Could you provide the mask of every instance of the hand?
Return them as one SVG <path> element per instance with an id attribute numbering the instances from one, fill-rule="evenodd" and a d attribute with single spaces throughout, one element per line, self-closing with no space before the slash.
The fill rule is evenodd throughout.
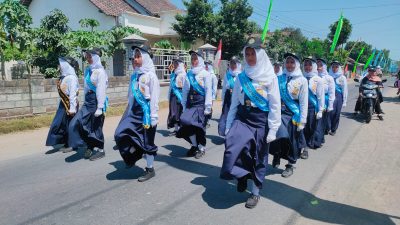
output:
<path id="1" fill-rule="evenodd" d="M 205 109 L 204 114 L 206 115 L 210 115 L 211 114 L 211 110 L 207 109 Z"/>
<path id="2" fill-rule="evenodd" d="M 151 127 L 156 127 L 158 125 L 158 121 L 152 121 L 151 123 Z"/>
<path id="3" fill-rule="evenodd" d="M 98 117 L 102 115 L 103 114 L 103 110 L 100 108 L 98 108 L 95 113 L 95 115 L 94 113 L 95 117 Z"/>
<path id="4" fill-rule="evenodd" d="M 333 108 L 328 108 L 328 112 L 329 112 L 333 111 Z"/>
<path id="5" fill-rule="evenodd" d="M 270 132 L 269 132 L 266 138 L 266 142 L 269 143 L 270 143 L 275 140 L 276 140 L 276 135 L 275 135 Z"/>
<path id="6" fill-rule="evenodd" d="M 225 136 L 229 133 L 230 129 L 226 129 L 225 132 Z"/>
<path id="7" fill-rule="evenodd" d="M 348 105 L 344 104 L 343 103 L 342 108 L 344 108 Z"/>
<path id="8" fill-rule="evenodd" d="M 317 120 L 322 118 L 323 116 L 323 112 L 321 111 L 319 111 L 316 116 L 316 118 Z"/>
<path id="9" fill-rule="evenodd" d="M 304 125 L 305 124 L 301 123 L 297 126 L 297 131 L 299 132 L 303 130 L 304 129 Z"/>

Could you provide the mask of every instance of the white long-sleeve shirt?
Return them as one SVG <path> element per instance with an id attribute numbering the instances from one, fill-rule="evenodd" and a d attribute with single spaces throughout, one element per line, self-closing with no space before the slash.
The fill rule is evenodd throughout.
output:
<path id="1" fill-rule="evenodd" d="M 212 82 L 210 74 L 205 70 L 203 70 L 196 75 L 195 74 L 195 78 L 199 85 L 203 87 L 205 91 L 205 113 L 208 113 L 207 114 L 211 112 L 212 104 Z M 184 110 L 186 109 L 186 105 L 188 96 L 190 89 L 191 86 L 188 78 L 186 77 L 182 91 L 182 103 L 181 101 Z"/>
<path id="2" fill-rule="evenodd" d="M 77 95 L 79 88 L 79 83 L 78 79 L 76 75 L 68 75 L 64 77 L 63 77 L 61 81 L 60 87 L 63 92 L 69 97 L 70 107 L 69 109 L 65 109 L 72 113 L 76 113 L 77 109 Z"/>
<path id="3" fill-rule="evenodd" d="M 324 82 L 322 78 L 318 76 L 312 76 L 308 81 L 308 86 L 311 92 L 315 95 L 316 95 L 319 108 L 317 109 L 320 113 L 321 112 L 324 110 L 325 106 L 325 99 Z"/>
<path id="4" fill-rule="evenodd" d="M 145 73 L 147 74 L 143 74 L 139 75 L 139 79 L 135 86 L 135 90 L 139 89 L 143 95 L 145 99 L 149 100 L 150 102 L 150 110 L 151 124 L 154 125 L 158 123 L 159 119 L 158 110 L 159 112 L 159 104 L 160 86 L 158 78 L 155 73 Z M 134 99 L 135 101 L 132 91 L 132 79 L 130 79 L 130 84 L 128 90 L 128 96 L 129 105 L 132 106 Z"/>
<path id="5" fill-rule="evenodd" d="M 253 81 L 251 82 L 259 94 L 263 96 L 269 103 L 268 124 L 269 128 L 269 132 L 275 136 L 281 124 L 281 105 L 279 87 L 277 77 L 273 77 L 271 80 L 265 83 L 260 83 Z M 239 104 L 244 105 L 244 96 L 245 94 L 239 80 L 240 79 L 236 79 L 233 91 L 232 97 L 232 101 L 227 118 L 226 126 L 226 130 L 230 129 L 235 118 L 237 113 Z M 258 107 L 253 103 L 251 103 L 251 107 Z"/>
<path id="6" fill-rule="evenodd" d="M 323 79 L 324 87 L 325 94 L 328 94 L 329 98 L 328 107 L 327 111 L 331 111 L 333 110 L 333 106 L 335 98 L 335 82 L 332 76 L 328 75 L 325 75 L 321 77 Z"/>
<path id="7" fill-rule="evenodd" d="M 96 90 L 97 106 L 98 109 L 103 109 L 106 98 L 106 90 L 108 86 L 108 76 L 104 69 L 100 68 L 102 69 L 93 69 L 91 74 L 90 79 L 93 85 L 96 86 Z M 84 90 L 85 94 L 91 89 L 89 87 L 85 80 L 84 86 Z"/>
<path id="8" fill-rule="evenodd" d="M 226 74 L 223 80 L 222 89 L 222 95 L 221 97 L 222 101 L 222 105 L 223 105 L 225 97 L 225 94 L 227 90 L 231 90 L 231 88 L 227 78 L 227 76 Z M 236 80 L 236 76 L 231 75 L 233 76 L 232 77 L 234 81 Z M 233 89 L 232 90 L 233 92 Z"/>
<path id="9" fill-rule="evenodd" d="M 218 80 L 217 76 L 213 73 L 211 73 L 212 85 L 212 99 L 213 101 L 216 100 L 216 97 L 218 85 Z"/>
<path id="10" fill-rule="evenodd" d="M 302 76 L 296 76 L 298 77 L 293 77 L 287 84 L 287 89 L 289 94 L 293 100 L 297 100 L 299 101 L 300 111 L 300 122 L 304 125 L 307 121 L 308 107 L 308 82 L 306 78 Z"/>
<path id="11" fill-rule="evenodd" d="M 339 85 L 341 87 L 343 96 L 343 104 L 344 106 L 347 105 L 348 90 L 347 81 L 346 77 L 343 75 L 341 75 L 341 76 L 335 79 L 335 83 Z"/>

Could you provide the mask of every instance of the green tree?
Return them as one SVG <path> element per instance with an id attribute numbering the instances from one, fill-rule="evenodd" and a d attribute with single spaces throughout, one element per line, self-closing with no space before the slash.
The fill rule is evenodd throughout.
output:
<path id="1" fill-rule="evenodd" d="M 187 13 L 186 15 L 179 15 L 179 14 L 175 17 L 177 22 L 172 25 L 173 29 L 179 34 L 182 41 L 193 43 L 197 38 L 201 39 L 205 43 L 211 41 L 214 36 L 216 32 L 216 17 L 213 13 L 213 6 L 206 0 L 192 0 L 190 1 L 183 1 L 184 6 L 185 5 Z"/>
<path id="2" fill-rule="evenodd" d="M 217 20 L 216 21 L 217 26 L 216 29 L 215 38 L 212 38 L 211 44 L 218 45 L 219 40 L 223 40 L 223 51 L 222 58 L 228 59 L 233 56 L 240 54 L 241 51 L 246 41 L 248 35 L 252 34 L 256 29 L 256 25 L 248 20 L 252 13 L 253 9 L 249 4 L 247 0 L 221 0 L 221 8 L 219 12 L 216 16 Z"/>
<path id="3" fill-rule="evenodd" d="M 166 49 L 175 49 L 175 48 L 170 41 L 166 40 L 161 40 L 157 42 L 155 42 L 153 47 L 155 48 Z"/>
<path id="4" fill-rule="evenodd" d="M 41 21 L 40 27 L 38 31 L 37 40 L 37 49 L 41 55 L 34 60 L 34 65 L 39 67 L 39 71 L 44 74 L 45 74 L 46 78 L 55 77 L 56 75 L 55 70 L 58 66 L 58 59 L 60 56 L 64 56 L 68 54 L 68 50 L 63 41 L 62 41 L 70 30 L 67 24 L 69 20 L 59 9 L 55 9 L 48 15 L 44 17 Z"/>
<path id="5" fill-rule="evenodd" d="M 99 20 L 98 22 L 96 19 L 86 18 L 85 19 L 81 19 L 79 22 L 81 26 L 82 27 L 86 28 L 90 27 L 92 32 L 94 31 L 94 28 L 100 26 Z"/>
<path id="6" fill-rule="evenodd" d="M 24 37 L 26 33 L 29 29 L 29 27 L 32 22 L 32 20 L 28 12 L 27 8 L 20 4 L 19 1 L 10 0 L 6 0 L 0 3 L 0 49 L 1 67 L 4 68 L 4 61 L 9 60 L 16 59 L 17 56 L 20 55 L 20 51 L 24 49 L 26 44 L 26 40 Z M 4 69 L 2 69 L 2 79 L 5 80 L 5 73 Z"/>
<path id="7" fill-rule="evenodd" d="M 343 24 L 341 32 L 338 39 L 337 46 L 342 46 L 346 43 L 350 36 L 352 31 L 352 26 L 350 22 L 347 18 L 344 18 L 343 20 Z M 332 43 L 336 30 L 338 23 L 338 21 L 336 21 L 336 22 L 330 25 L 330 33 L 328 34 L 328 38 L 331 42 Z"/>
<path id="8" fill-rule="evenodd" d="M 311 40 L 307 40 L 303 42 L 302 48 L 301 55 L 305 57 L 310 56 L 318 58 L 325 58 L 326 56 L 326 52 L 328 48 L 328 47 L 327 43 L 323 40 L 316 38 L 312 38 Z"/>
<path id="9" fill-rule="evenodd" d="M 359 62 L 362 63 L 366 63 L 373 50 L 371 45 L 367 43 L 364 41 L 357 42 L 355 41 L 350 41 L 346 43 L 345 50 L 350 51 L 351 48 L 353 48 L 353 50 L 350 52 L 349 57 L 355 60 L 356 60 L 362 48 L 364 48 L 363 54 L 360 57 Z M 354 45 L 354 48 L 353 47 Z"/>
<path id="10" fill-rule="evenodd" d="M 132 34 L 134 34 L 141 35 L 141 34 L 140 30 L 136 29 L 137 28 L 131 27 L 116 26 L 111 29 L 111 30 L 107 32 L 107 42 L 106 47 L 107 45 L 107 51 L 108 55 L 114 55 L 115 51 L 119 50 L 123 50 L 124 48 L 123 42 L 122 42 L 124 38 Z"/>

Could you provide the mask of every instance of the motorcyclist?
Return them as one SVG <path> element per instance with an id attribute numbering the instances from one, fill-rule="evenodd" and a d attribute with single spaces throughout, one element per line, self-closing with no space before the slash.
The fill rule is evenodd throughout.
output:
<path id="1" fill-rule="evenodd" d="M 361 110 L 362 106 L 362 95 L 363 91 L 362 86 L 368 82 L 370 83 L 374 83 L 380 87 L 376 90 L 377 92 L 377 97 L 378 97 L 374 108 L 375 112 L 380 120 L 384 120 L 382 115 L 383 113 L 381 108 L 380 103 L 383 102 L 383 98 L 382 93 L 380 89 L 383 88 L 383 84 L 381 78 L 377 75 L 375 66 L 369 66 L 368 69 L 368 75 L 363 78 L 360 83 L 359 92 L 359 96 L 357 100 L 355 108 L 355 113 L 353 114 L 357 115 Z"/>

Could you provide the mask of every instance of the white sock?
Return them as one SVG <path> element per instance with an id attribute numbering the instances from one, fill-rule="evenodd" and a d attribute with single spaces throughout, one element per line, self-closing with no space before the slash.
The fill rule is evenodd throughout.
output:
<path id="1" fill-rule="evenodd" d="M 252 191 L 251 191 L 253 195 L 258 196 L 259 196 L 259 193 L 260 189 L 256 186 L 254 181 L 252 179 L 252 184 L 251 182 L 252 187 Z"/>
<path id="2" fill-rule="evenodd" d="M 145 158 L 147 163 L 147 168 L 153 168 L 154 157 L 155 159 L 154 155 L 145 154 Z"/>
<path id="3" fill-rule="evenodd" d="M 173 125 L 175 126 L 175 131 L 178 131 L 179 129 L 179 125 L 177 124 Z"/>
<path id="4" fill-rule="evenodd" d="M 189 137 L 192 144 L 192 146 L 197 147 L 198 146 L 196 137 L 197 136 L 193 135 Z"/>
<path id="5" fill-rule="evenodd" d="M 203 151 L 207 151 L 206 150 L 205 146 L 204 146 L 200 144 L 198 147 L 199 147 L 199 150 Z"/>

